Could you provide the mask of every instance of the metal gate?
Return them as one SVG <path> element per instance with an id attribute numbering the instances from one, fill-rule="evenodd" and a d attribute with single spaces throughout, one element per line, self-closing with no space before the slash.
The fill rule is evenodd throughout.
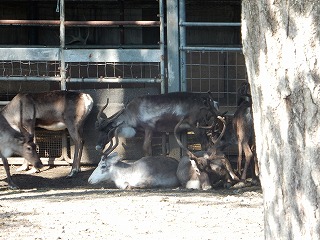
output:
<path id="1" fill-rule="evenodd" d="M 48 32 L 58 29 L 59 46 L 23 46 L 11 45 L 0 47 L 0 81 L 11 89 L 11 85 L 15 85 L 16 92 L 20 92 L 20 86 L 33 83 L 28 91 L 42 91 L 41 84 L 45 83 L 51 86 L 44 85 L 45 90 L 52 87 L 64 90 L 72 88 L 79 89 L 95 89 L 110 88 L 110 84 L 116 84 L 121 87 L 121 84 L 140 85 L 148 84 L 148 86 L 156 83 L 162 93 L 165 91 L 164 77 L 165 73 L 164 60 L 164 1 L 155 2 L 158 6 L 157 20 L 141 20 L 141 15 L 136 19 L 127 20 L 123 16 L 126 9 L 120 7 L 125 3 L 119 0 L 120 8 L 116 12 L 122 13 L 120 20 L 101 19 L 97 20 L 79 20 L 75 21 L 67 19 L 68 14 L 65 3 L 74 4 L 73 2 L 62 0 L 57 0 L 55 6 L 52 0 L 48 8 L 39 1 L 34 8 L 42 8 L 42 12 L 56 11 L 58 19 L 0 19 L 0 28 L 13 27 L 17 29 L 27 28 L 31 31 L 34 26 Z M 138 28 L 142 31 L 146 28 L 154 28 L 158 29 L 159 37 L 158 46 L 135 46 L 123 45 L 114 47 L 110 46 L 87 47 L 86 43 L 90 31 L 106 28 L 115 28 L 122 29 Z M 46 131 L 40 131 L 37 135 L 37 141 L 39 145 L 39 151 L 42 161 L 54 162 L 58 164 L 65 164 L 64 160 L 70 163 L 71 142 L 67 135 L 62 132 L 57 133 Z M 8 92 L 1 100 L 0 104 L 4 105 L 15 95 Z M 72 30 L 77 33 L 70 37 L 66 32 Z M 81 42 L 77 45 L 72 45 L 73 41 Z M 62 148 L 61 152 L 53 150 L 58 148 Z M 17 161 L 21 161 L 21 158 L 13 158 Z M 96 139 L 92 139 L 93 145 Z M 41 12 L 34 15 L 41 15 Z M 1 4 L 11 4 L 7 2 Z"/>

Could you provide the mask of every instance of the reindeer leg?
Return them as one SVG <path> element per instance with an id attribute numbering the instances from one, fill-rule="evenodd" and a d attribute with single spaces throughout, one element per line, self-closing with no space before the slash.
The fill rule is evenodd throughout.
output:
<path id="1" fill-rule="evenodd" d="M 13 182 L 10 172 L 9 165 L 6 157 L 5 159 L 3 156 L 1 156 L 4 167 L 6 172 L 8 185 L 9 189 L 16 190 L 14 189 L 19 189 L 19 187 Z"/>
<path id="2" fill-rule="evenodd" d="M 237 171 L 239 175 L 240 177 L 241 175 L 241 171 L 242 155 L 242 142 L 240 141 L 238 141 L 238 151 L 237 166 Z"/>
<path id="3" fill-rule="evenodd" d="M 250 148 L 248 144 L 246 144 L 248 143 L 244 144 L 244 148 L 245 158 L 246 159 L 245 164 L 242 175 L 241 174 L 241 179 L 242 181 L 246 181 L 246 176 L 249 165 L 253 156 L 253 155 Z"/>
<path id="4" fill-rule="evenodd" d="M 222 162 L 224 166 L 227 170 L 229 174 L 234 181 L 240 181 L 240 180 L 236 174 L 234 172 L 230 163 L 228 159 L 224 158 L 225 159 L 221 159 Z"/>
<path id="5" fill-rule="evenodd" d="M 24 158 L 22 165 L 18 168 L 15 170 L 18 172 L 22 171 L 26 171 L 29 170 L 29 164 L 27 160 L 25 159 Z"/>
<path id="6" fill-rule="evenodd" d="M 143 148 L 145 156 L 152 156 L 152 139 L 153 133 L 151 129 L 150 128 L 146 128 L 145 130 L 145 134 L 144 139 Z"/>
<path id="7" fill-rule="evenodd" d="M 81 171 L 80 166 L 80 162 L 82 153 L 83 145 L 82 130 L 82 126 L 80 126 L 76 129 L 75 125 L 74 127 L 68 128 L 68 129 L 70 136 L 74 142 L 75 144 L 75 149 L 73 161 L 71 170 L 67 177 L 68 178 L 74 177 L 77 173 Z"/>

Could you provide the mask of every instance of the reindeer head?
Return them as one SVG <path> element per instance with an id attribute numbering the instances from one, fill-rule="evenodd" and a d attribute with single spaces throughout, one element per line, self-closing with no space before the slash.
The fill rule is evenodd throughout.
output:
<path id="1" fill-rule="evenodd" d="M 99 112 L 97 116 L 97 120 L 95 124 L 95 128 L 99 131 L 99 135 L 98 140 L 96 147 L 96 150 L 101 151 L 104 149 L 105 145 L 109 143 L 115 135 L 116 130 L 122 122 L 116 121 L 119 116 L 123 113 L 124 109 L 121 110 L 113 115 L 114 116 L 104 118 L 102 117 L 102 113 L 107 106 L 108 106 L 109 100 L 108 98 L 106 104 Z"/>
<path id="2" fill-rule="evenodd" d="M 25 128 L 22 123 L 23 123 L 23 103 L 20 99 L 20 122 L 19 126 L 20 132 L 16 132 L 15 135 L 15 141 L 16 139 L 18 145 L 22 146 L 22 156 L 36 168 L 42 168 L 43 166 L 39 156 L 36 151 L 36 146 L 34 142 L 34 134 L 29 133 Z M 35 105 L 33 101 L 32 100 L 33 106 L 33 114 L 32 125 L 35 126 L 36 114 Z"/>

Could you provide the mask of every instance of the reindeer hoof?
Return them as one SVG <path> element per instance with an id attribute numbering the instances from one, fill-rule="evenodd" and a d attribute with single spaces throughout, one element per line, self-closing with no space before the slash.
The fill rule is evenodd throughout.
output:
<path id="1" fill-rule="evenodd" d="M 26 174 L 31 174 L 38 173 L 41 171 L 37 168 L 33 167 L 31 169 L 26 172 Z"/>
<path id="2" fill-rule="evenodd" d="M 18 172 L 25 171 L 29 170 L 29 169 L 28 165 L 24 164 L 22 165 L 18 168 L 15 170 Z"/>
<path id="3" fill-rule="evenodd" d="M 80 168 L 79 170 L 73 169 L 72 169 L 68 175 L 66 176 L 67 180 L 69 178 L 75 177 L 78 173 L 79 171 L 80 173 Z"/>
<path id="4" fill-rule="evenodd" d="M 246 187 L 250 186 L 250 184 L 245 182 L 246 181 L 241 181 L 237 183 L 232 187 L 237 189 Z"/>
<path id="5" fill-rule="evenodd" d="M 8 184 L 8 189 L 13 190 L 18 190 L 19 188 L 16 184 L 12 183 Z"/>

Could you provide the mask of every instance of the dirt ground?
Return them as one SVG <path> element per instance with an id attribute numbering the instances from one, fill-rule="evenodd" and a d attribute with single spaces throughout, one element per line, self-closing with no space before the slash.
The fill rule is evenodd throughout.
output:
<path id="1" fill-rule="evenodd" d="M 263 239 L 263 206 L 261 188 L 253 187 L 242 189 L 219 189 L 207 191 L 200 191 L 180 189 L 165 189 L 121 190 L 115 189 L 112 184 L 88 185 L 87 180 L 93 170 L 93 167 L 82 167 L 82 171 L 76 178 L 70 179 L 64 178 L 70 172 L 70 167 L 62 166 L 51 168 L 45 167 L 42 172 L 30 175 L 16 172 L 17 166 L 11 166 L 11 173 L 15 182 L 21 189 L 12 191 L 7 189 L 6 176 L 2 165 L 0 168 L 0 239 L 12 240 L 27 239 L 46 239 L 50 240 L 65 239 L 159 239 L 256 239 Z"/>

